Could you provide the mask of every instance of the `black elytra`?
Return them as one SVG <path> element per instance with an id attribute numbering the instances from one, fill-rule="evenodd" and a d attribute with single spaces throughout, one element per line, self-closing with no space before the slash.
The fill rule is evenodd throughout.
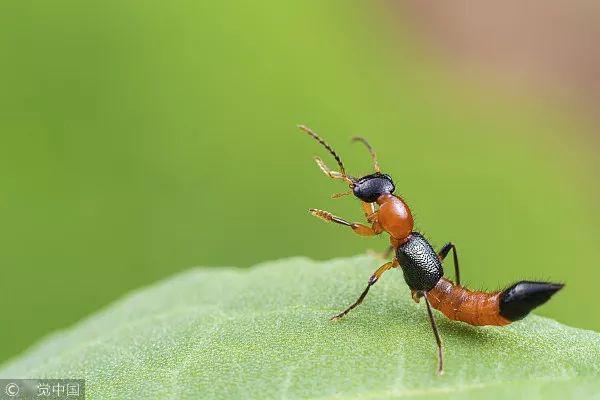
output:
<path id="1" fill-rule="evenodd" d="M 399 246 L 396 250 L 396 257 L 402 268 L 405 280 L 407 284 L 412 290 L 421 291 L 428 291 L 434 288 L 443 275 L 443 268 L 436 252 L 425 238 L 417 232 L 413 232 L 405 243 Z"/>

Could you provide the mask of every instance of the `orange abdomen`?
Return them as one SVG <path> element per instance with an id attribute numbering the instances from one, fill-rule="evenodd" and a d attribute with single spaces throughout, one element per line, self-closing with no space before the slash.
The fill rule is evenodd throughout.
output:
<path id="1" fill-rule="evenodd" d="M 471 291 L 445 278 L 441 278 L 435 287 L 426 294 L 430 302 L 432 307 L 438 310 L 451 320 L 455 320 L 478 326 L 487 325 L 503 326 L 513 322 L 500 315 L 500 296 L 501 292 L 489 292 Z"/>

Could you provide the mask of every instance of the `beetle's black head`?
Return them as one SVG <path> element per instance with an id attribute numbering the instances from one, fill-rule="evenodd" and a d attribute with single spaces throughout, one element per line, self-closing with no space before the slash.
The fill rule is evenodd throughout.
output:
<path id="1" fill-rule="evenodd" d="M 389 175 L 378 172 L 373 174 L 365 176 L 353 182 L 352 188 L 353 190 L 353 194 L 361 200 L 368 203 L 375 202 L 382 194 L 390 194 L 394 192 L 395 186 L 392 179 Z"/>

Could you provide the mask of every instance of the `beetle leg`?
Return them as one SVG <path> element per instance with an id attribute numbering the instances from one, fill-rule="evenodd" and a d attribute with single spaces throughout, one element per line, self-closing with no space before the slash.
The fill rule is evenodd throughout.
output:
<path id="1" fill-rule="evenodd" d="M 386 263 L 376 270 L 369 279 L 367 287 L 365 289 L 354 303 L 340 313 L 332 317 L 331 320 L 337 320 L 343 317 L 347 314 L 353 309 L 357 306 L 360 305 L 368 293 L 371 286 L 375 284 L 379 279 L 383 273 L 390 269 L 397 267 L 399 265 L 397 260 L 395 258 L 394 260 Z"/>
<path id="2" fill-rule="evenodd" d="M 442 249 L 438 253 L 438 257 L 440 261 L 443 261 L 450 251 L 451 249 L 453 253 L 453 260 L 455 272 L 455 279 L 457 284 L 460 285 L 460 275 L 458 257 L 456 247 L 451 241 L 442 247 Z"/>
<path id="3" fill-rule="evenodd" d="M 437 371 L 438 375 L 442 375 L 444 371 L 443 370 L 443 347 L 441 339 L 434 316 L 432 312 L 430 303 L 425 292 L 421 292 L 422 296 L 425 300 L 428 314 L 430 322 L 435 338 L 437 346 L 438 354 L 438 366 Z"/>
<path id="4" fill-rule="evenodd" d="M 374 222 L 371 227 L 358 223 L 351 223 L 326 211 L 317 209 L 310 209 L 309 212 L 316 217 L 328 222 L 331 222 L 350 227 L 353 231 L 359 235 L 364 236 L 372 236 L 380 234 L 383 230 L 383 229 L 378 222 Z"/>

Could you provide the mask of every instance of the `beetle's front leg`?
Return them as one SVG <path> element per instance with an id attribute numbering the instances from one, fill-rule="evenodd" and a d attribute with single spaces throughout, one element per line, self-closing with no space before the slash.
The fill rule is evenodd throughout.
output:
<path id="1" fill-rule="evenodd" d="M 315 216 L 325 221 L 347 226 L 351 228 L 356 234 L 363 236 L 372 236 L 380 234 L 384 230 L 379 223 L 375 221 L 371 227 L 358 223 L 353 223 L 349 222 L 326 211 L 317 209 L 309 209 L 310 213 Z"/>

